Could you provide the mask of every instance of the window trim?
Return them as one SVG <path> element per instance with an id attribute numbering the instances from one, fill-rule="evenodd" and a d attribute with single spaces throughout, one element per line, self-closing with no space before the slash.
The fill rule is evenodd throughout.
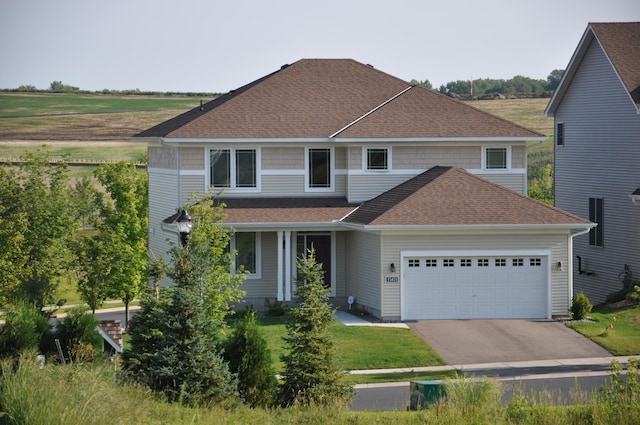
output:
<path id="1" fill-rule="evenodd" d="M 335 182 L 336 178 L 335 171 L 335 150 L 333 147 L 321 146 L 316 146 L 312 147 L 305 147 L 305 192 L 335 192 Z M 329 169 L 330 184 L 326 187 L 310 187 L 311 179 L 311 175 L 310 152 L 313 150 L 319 150 L 321 149 L 325 149 L 329 151 L 329 163 L 330 171 Z"/>
<path id="2" fill-rule="evenodd" d="M 481 157 L 482 165 L 482 170 L 486 172 L 507 172 L 511 171 L 512 165 L 511 163 L 512 153 L 511 145 L 506 146 L 502 145 L 487 145 L 482 147 L 482 159 Z M 487 154 L 489 149 L 505 149 L 506 161 L 505 168 L 487 168 Z"/>
<path id="3" fill-rule="evenodd" d="M 558 146 L 564 146 L 565 138 L 565 133 L 564 122 L 556 122 L 554 134 L 555 138 L 555 145 Z"/>
<path id="4" fill-rule="evenodd" d="M 217 189 L 225 190 L 226 193 L 243 192 L 261 192 L 261 151 L 259 147 L 245 146 L 247 147 L 226 147 L 220 146 L 218 147 L 212 147 L 207 149 L 206 162 L 205 164 L 207 176 L 207 187 L 213 187 Z M 219 187 L 212 184 L 211 165 L 212 167 L 211 158 L 212 152 L 224 150 L 229 151 L 230 156 L 229 165 L 230 181 L 229 186 Z M 237 177 L 237 171 L 238 151 L 255 151 L 255 161 L 254 165 L 255 169 L 255 187 L 238 186 Z"/>
<path id="5" fill-rule="evenodd" d="M 261 253 L 261 232 L 235 232 L 230 238 L 229 242 L 231 251 L 233 252 L 237 250 L 237 244 L 236 235 L 239 233 L 255 233 L 255 244 L 254 248 L 255 252 L 255 273 L 247 273 L 246 275 L 247 279 L 260 279 L 262 266 L 261 261 L 262 256 Z M 232 259 L 233 263 L 231 269 L 231 274 L 236 274 L 236 262 L 239 255 L 235 254 Z"/>
<path id="6" fill-rule="evenodd" d="M 365 172 L 376 173 L 383 173 L 388 172 L 392 170 L 392 151 L 391 147 L 387 146 L 363 146 L 362 151 L 362 168 Z M 386 151 L 386 168 L 369 168 L 369 150 L 382 150 Z"/>

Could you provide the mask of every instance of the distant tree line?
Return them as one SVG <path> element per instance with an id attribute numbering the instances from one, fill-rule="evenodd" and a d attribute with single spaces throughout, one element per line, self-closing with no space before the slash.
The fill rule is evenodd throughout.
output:
<path id="1" fill-rule="evenodd" d="M 202 92 L 180 92 L 144 91 L 137 89 L 116 90 L 106 89 L 98 91 L 81 90 L 79 87 L 65 84 L 61 81 L 53 81 L 47 89 L 39 89 L 32 85 L 22 85 L 14 89 L 0 89 L 0 91 L 5 92 L 32 93 L 53 93 L 76 94 L 88 94 L 128 96 L 140 95 L 141 96 L 176 96 L 199 97 L 216 97 L 222 95 L 222 93 Z"/>
<path id="2" fill-rule="evenodd" d="M 546 80 L 538 79 L 533 79 L 519 75 L 507 80 L 490 78 L 452 81 L 440 86 L 436 91 L 453 97 L 480 98 L 485 96 L 548 97 L 554 92 L 565 70 L 554 69 L 548 76 Z M 15 89 L 4 89 L 0 91 L 9 92 L 65 93 L 88 94 L 119 95 L 175 96 L 212 97 L 220 96 L 224 93 L 198 92 L 176 92 L 142 91 L 138 89 L 120 90 L 104 89 L 100 91 L 93 91 L 81 90 L 77 87 L 65 84 L 61 81 L 53 81 L 48 89 L 42 90 L 32 85 L 22 85 Z M 414 79 L 410 82 L 415 85 L 420 85 L 433 90 L 432 83 L 428 80 L 418 80 Z"/>
<path id="3" fill-rule="evenodd" d="M 503 79 L 491 79 L 489 78 L 452 81 L 442 85 L 436 90 L 442 94 L 469 99 L 473 98 L 494 97 L 502 96 L 507 97 L 550 97 L 553 92 L 557 87 L 564 72 L 564 70 L 555 69 L 549 74 L 546 80 L 540 79 L 533 79 L 519 75 L 507 80 Z M 420 81 L 415 79 L 410 82 L 416 85 L 420 85 L 430 89 L 434 89 L 429 80 Z"/>

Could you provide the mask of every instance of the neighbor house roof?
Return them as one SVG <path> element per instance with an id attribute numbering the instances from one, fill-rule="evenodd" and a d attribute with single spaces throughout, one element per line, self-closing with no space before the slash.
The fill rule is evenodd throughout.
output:
<path id="1" fill-rule="evenodd" d="M 425 172 L 366 202 L 343 220 L 346 223 L 370 226 L 462 226 L 485 225 L 576 225 L 581 228 L 590 222 L 496 184 L 483 179 L 457 167 L 433 167 Z"/>
<path id="2" fill-rule="evenodd" d="M 636 107 L 637 111 L 640 112 L 640 22 L 618 22 L 614 23 L 590 23 L 587 27 L 579 44 L 571 59 L 569 64 L 545 112 L 547 116 L 553 115 L 579 67 L 592 42 L 598 42 Z"/>
<path id="3" fill-rule="evenodd" d="M 239 228 L 249 224 L 253 226 L 290 227 L 298 224 L 321 223 L 335 225 L 345 224 L 370 227 L 419 226 L 468 226 L 487 227 L 517 225 L 537 225 L 563 226 L 571 228 L 586 228 L 592 224 L 588 221 L 520 194 L 474 175 L 461 168 L 436 166 L 362 204 L 349 203 L 343 198 L 216 198 L 217 202 L 224 202 L 225 224 Z M 178 214 L 166 219 L 164 223 L 172 223 Z"/>
<path id="4" fill-rule="evenodd" d="M 193 139 L 282 139 L 313 138 L 317 139 L 342 138 L 485 138 L 538 139 L 546 136 L 484 112 L 431 90 L 412 84 L 351 59 L 304 59 L 296 62 L 216 99 L 134 136 L 138 138 Z"/>

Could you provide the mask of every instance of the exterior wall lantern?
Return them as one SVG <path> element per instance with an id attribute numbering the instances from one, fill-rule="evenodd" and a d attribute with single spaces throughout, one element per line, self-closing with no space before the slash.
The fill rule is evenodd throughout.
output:
<path id="1" fill-rule="evenodd" d="M 187 244 L 192 226 L 192 219 L 184 207 L 176 220 L 177 228 L 180 235 L 180 241 L 183 246 Z"/>
<path id="2" fill-rule="evenodd" d="M 396 269 L 395 265 L 396 264 L 392 263 L 390 265 L 390 271 L 391 273 L 395 273 Z"/>

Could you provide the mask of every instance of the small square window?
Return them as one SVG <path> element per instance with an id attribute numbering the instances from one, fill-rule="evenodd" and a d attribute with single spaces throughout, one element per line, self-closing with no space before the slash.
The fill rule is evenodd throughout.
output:
<path id="1" fill-rule="evenodd" d="M 454 267 L 455 263 L 454 259 L 444 259 L 443 262 L 443 266 L 446 267 Z"/>
<path id="2" fill-rule="evenodd" d="M 512 259 L 512 266 L 515 267 L 522 267 L 524 263 L 524 260 L 521 258 L 516 258 Z"/>
<path id="3" fill-rule="evenodd" d="M 373 148 L 371 149 L 367 149 L 367 170 L 388 170 L 388 150 L 384 148 Z"/>
<path id="4" fill-rule="evenodd" d="M 460 262 L 460 266 L 463 267 L 471 267 L 472 265 L 472 260 L 470 259 L 461 259 Z"/>
<path id="5" fill-rule="evenodd" d="M 489 260 L 487 259 L 478 259 L 477 261 L 478 267 L 488 267 L 489 265 Z"/>
<path id="6" fill-rule="evenodd" d="M 486 148 L 486 169 L 507 169 L 507 148 Z"/>
<path id="7" fill-rule="evenodd" d="M 414 268 L 415 267 L 419 267 L 420 265 L 420 260 L 418 259 L 409 259 L 408 262 L 408 267 Z"/>
<path id="8" fill-rule="evenodd" d="M 495 266 L 498 267 L 505 267 L 506 265 L 506 259 L 502 258 L 503 259 L 495 259 Z"/>
<path id="9" fill-rule="evenodd" d="M 530 266 L 533 267 L 537 267 L 541 266 L 541 259 L 539 258 L 531 258 L 530 261 Z"/>
<path id="10" fill-rule="evenodd" d="M 437 267 L 437 259 L 426 259 L 425 266 L 428 267 Z"/>

